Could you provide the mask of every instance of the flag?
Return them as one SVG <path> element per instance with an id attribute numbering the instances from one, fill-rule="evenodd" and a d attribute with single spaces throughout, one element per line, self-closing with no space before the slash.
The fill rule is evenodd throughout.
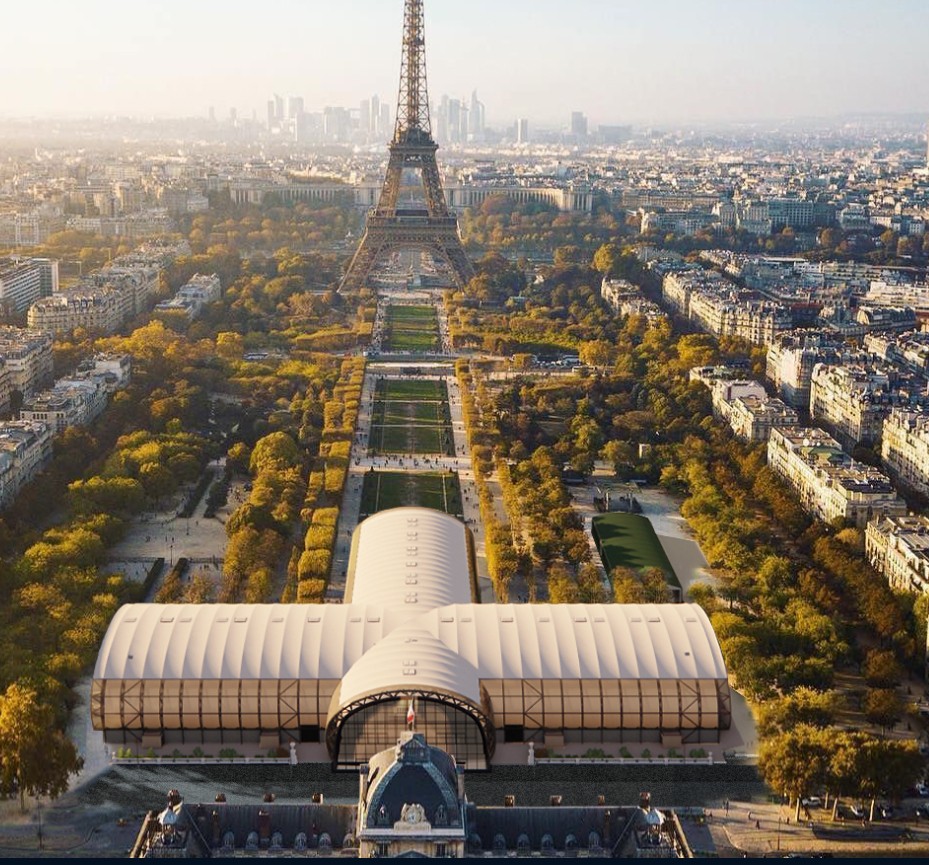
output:
<path id="1" fill-rule="evenodd" d="M 415 713 L 414 702 L 412 698 L 409 703 L 408 709 L 406 717 L 406 722 L 411 728 L 415 721 Z"/>

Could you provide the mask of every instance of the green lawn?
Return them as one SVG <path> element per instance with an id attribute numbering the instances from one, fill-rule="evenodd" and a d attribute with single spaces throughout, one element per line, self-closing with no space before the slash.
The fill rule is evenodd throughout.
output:
<path id="1" fill-rule="evenodd" d="M 404 424 L 410 422 L 429 424 L 441 424 L 448 420 L 449 413 L 445 404 L 437 401 L 424 401 L 420 402 L 404 401 L 378 402 L 372 421 L 377 423 L 392 424 Z"/>
<path id="2" fill-rule="evenodd" d="M 453 444 L 450 430 L 445 426 L 426 426 L 403 424 L 391 426 L 372 425 L 370 437 L 370 453 L 375 454 L 436 454 L 453 455 Z"/>
<path id="3" fill-rule="evenodd" d="M 434 307 L 428 306 L 390 306 L 388 310 L 384 346 L 385 351 L 435 351 L 438 347 L 439 337 L 438 324 Z"/>
<path id="4" fill-rule="evenodd" d="M 461 493 L 457 474 L 436 472 L 420 473 L 370 471 L 365 474 L 362 494 L 361 515 L 370 515 L 379 511 L 402 506 L 417 506 L 431 508 L 462 517 Z"/>
<path id="5" fill-rule="evenodd" d="M 376 383 L 369 447 L 370 454 L 454 454 L 450 412 L 445 382 L 419 379 L 403 380 L 381 379 Z"/>
<path id="6" fill-rule="evenodd" d="M 608 572 L 618 566 L 624 566 L 639 571 L 651 567 L 657 567 L 664 570 L 670 583 L 679 587 L 679 582 L 650 521 L 642 515 L 623 513 L 612 513 L 594 516 L 592 526 L 594 538 L 599 540 L 602 561 Z"/>
<path id="7" fill-rule="evenodd" d="M 377 381 L 375 399 L 400 400 L 428 400 L 447 401 L 447 391 L 444 381 L 421 379 L 381 379 Z"/>

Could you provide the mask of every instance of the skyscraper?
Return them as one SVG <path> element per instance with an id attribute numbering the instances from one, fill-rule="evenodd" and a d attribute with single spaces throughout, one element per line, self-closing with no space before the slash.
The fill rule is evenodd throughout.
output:
<path id="1" fill-rule="evenodd" d="M 372 125 L 372 120 L 371 101 L 367 99 L 361 101 L 359 108 L 359 130 L 363 135 L 367 136 L 371 134 L 373 130 Z"/>
<path id="2" fill-rule="evenodd" d="M 529 142 L 529 122 L 527 118 L 518 118 L 516 124 L 516 137 L 517 143 L 524 144 Z"/>
<path id="3" fill-rule="evenodd" d="M 371 98 L 370 102 L 368 128 L 371 135 L 377 137 L 386 134 L 386 130 L 381 128 L 381 122 L 380 113 L 381 107 L 379 97 L 376 93 Z"/>
<path id="4" fill-rule="evenodd" d="M 287 118 L 291 120 L 297 119 L 304 109 L 304 102 L 303 97 L 297 96 L 289 96 L 287 102 Z"/>
<path id="5" fill-rule="evenodd" d="M 483 138 L 484 126 L 484 107 L 483 103 L 479 101 L 475 89 L 472 93 L 470 104 L 468 119 L 468 135 L 471 140 L 479 140 Z"/>
<path id="6" fill-rule="evenodd" d="M 588 128 L 587 119 L 583 112 L 579 111 L 574 111 L 571 115 L 571 122 L 570 129 L 571 135 L 579 140 L 586 139 L 588 132 Z"/>

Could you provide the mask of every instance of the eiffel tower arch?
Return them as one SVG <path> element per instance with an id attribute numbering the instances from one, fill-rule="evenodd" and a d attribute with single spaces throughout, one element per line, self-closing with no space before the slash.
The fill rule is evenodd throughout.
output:
<path id="1" fill-rule="evenodd" d="M 389 163 L 377 205 L 367 215 L 364 235 L 341 282 L 340 291 L 359 289 L 364 286 L 376 266 L 393 252 L 406 248 L 415 248 L 429 253 L 437 260 L 445 262 L 457 286 L 462 287 L 474 274 L 462 245 L 456 217 L 449 212 L 436 161 L 437 144 L 432 137 L 426 77 L 423 8 L 423 0 L 404 0 L 404 33 L 395 132 L 389 147 Z M 425 207 L 404 207 L 399 203 L 404 170 L 419 171 Z"/>

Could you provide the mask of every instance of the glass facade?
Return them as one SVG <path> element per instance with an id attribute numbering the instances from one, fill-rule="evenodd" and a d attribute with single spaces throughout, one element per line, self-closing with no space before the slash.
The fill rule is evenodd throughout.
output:
<path id="1" fill-rule="evenodd" d="M 91 714 L 95 729 L 138 731 L 201 730 L 297 730 L 301 727 L 325 725 L 331 697 L 340 682 L 333 680 L 170 680 L 147 679 L 143 680 L 94 680 L 91 693 Z"/>
<path id="2" fill-rule="evenodd" d="M 522 725 L 527 731 L 542 729 L 554 730 L 681 731 L 686 742 L 713 737 L 713 732 L 730 727 L 730 710 L 726 683 L 715 680 L 635 679 L 572 680 L 566 679 L 525 679 L 521 680 L 482 680 L 498 727 Z"/>
<path id="3" fill-rule="evenodd" d="M 472 769 L 485 769 L 494 747 L 494 730 L 522 729 L 524 740 L 538 738 L 540 731 L 593 731 L 649 738 L 662 732 L 679 732 L 684 742 L 717 741 L 719 730 L 730 728 L 731 706 L 726 680 L 622 679 L 482 679 L 484 710 L 477 721 L 476 711 L 449 694 L 416 697 L 416 729 L 427 734 L 429 742 L 453 755 Z M 109 732 L 108 741 L 132 742 L 147 732 L 161 733 L 165 740 L 196 739 L 237 742 L 247 740 L 263 731 L 279 731 L 301 741 L 318 741 L 318 733 L 310 737 L 304 731 L 326 729 L 332 697 L 340 683 L 336 680 L 93 680 L 91 695 L 91 714 L 95 728 Z M 338 765 L 354 766 L 395 743 L 405 726 L 409 698 L 392 692 L 379 696 L 335 719 L 327 738 L 331 755 Z"/>
<path id="4" fill-rule="evenodd" d="M 409 697 L 395 697 L 369 703 L 346 717 L 339 726 L 338 753 L 334 757 L 338 766 L 355 768 L 359 763 L 367 762 L 373 754 L 395 746 L 402 732 L 408 729 L 406 720 L 409 703 Z M 483 733 L 476 719 L 461 708 L 426 697 L 417 697 L 415 701 L 415 731 L 424 733 L 430 746 L 444 750 L 469 769 L 487 769 L 487 758 Z"/>

